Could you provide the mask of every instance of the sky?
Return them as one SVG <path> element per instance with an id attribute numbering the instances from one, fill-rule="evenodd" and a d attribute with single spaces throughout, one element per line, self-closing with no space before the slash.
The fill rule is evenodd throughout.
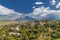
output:
<path id="1" fill-rule="evenodd" d="M 2 5 L 10 9 L 12 9 L 18 12 L 25 13 L 29 13 L 33 12 L 32 6 L 33 7 L 34 6 L 38 7 L 38 6 L 42 7 L 40 6 L 49 7 L 52 9 L 56 9 L 55 5 L 56 7 L 56 5 L 53 4 L 57 4 L 60 0 L 52 0 L 54 1 L 50 0 L 0 0 L 0 5 Z M 36 2 L 43 2 L 43 4 L 38 5 L 34 3 Z M 51 4 L 52 4 L 52 5 L 51 6 Z"/>
<path id="2" fill-rule="evenodd" d="M 0 0 L 0 13 L 1 15 L 4 14 L 16 13 L 16 14 L 20 13 L 18 14 L 24 14 L 24 15 L 29 17 L 38 19 L 51 18 L 51 19 L 55 18 L 60 19 L 60 0 Z"/>
<path id="3" fill-rule="evenodd" d="M 0 0 L 0 4 L 10 9 L 12 9 L 18 12 L 27 13 L 32 12 L 32 8 L 34 0 Z"/>

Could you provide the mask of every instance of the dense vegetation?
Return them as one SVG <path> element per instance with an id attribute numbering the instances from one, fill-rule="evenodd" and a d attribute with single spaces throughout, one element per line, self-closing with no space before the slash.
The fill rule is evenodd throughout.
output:
<path id="1" fill-rule="evenodd" d="M 6 24 L 0 25 L 0 40 L 60 40 L 60 22 L 58 21 L 56 21 L 52 20 L 54 21 L 50 21 L 44 20 L 46 21 L 40 21 L 28 22 L 20 23 L 10 24 Z"/>

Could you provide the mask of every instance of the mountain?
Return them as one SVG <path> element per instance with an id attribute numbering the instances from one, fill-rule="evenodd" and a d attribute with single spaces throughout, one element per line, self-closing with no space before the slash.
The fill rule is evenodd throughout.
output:
<path id="1" fill-rule="evenodd" d="M 36 19 L 26 16 L 18 18 L 17 17 L 16 21 L 22 21 L 26 20 L 27 21 L 31 21 L 36 20 Z"/>
<path id="2" fill-rule="evenodd" d="M 53 14 L 49 14 L 45 16 L 45 17 L 40 15 L 36 15 L 33 17 L 30 15 L 31 16 L 27 15 L 21 14 L 13 13 L 15 14 L 4 15 L 0 15 L 0 20 L 5 21 L 22 21 L 26 20 L 27 21 L 40 20 L 47 20 L 45 19 L 54 20 L 60 20 L 59 18 L 58 18 Z"/>

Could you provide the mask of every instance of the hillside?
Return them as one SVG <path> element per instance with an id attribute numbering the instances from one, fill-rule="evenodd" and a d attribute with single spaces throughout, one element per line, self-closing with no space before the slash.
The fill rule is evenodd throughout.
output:
<path id="1" fill-rule="evenodd" d="M 60 22 L 59 21 L 51 20 L 44 20 L 42 21 L 38 21 L 24 22 L 5 22 L 7 23 L 0 22 L 1 23 L 3 24 L 1 25 L 0 26 L 0 40 L 60 40 Z M 3 25 L 4 24 L 6 25 Z"/>

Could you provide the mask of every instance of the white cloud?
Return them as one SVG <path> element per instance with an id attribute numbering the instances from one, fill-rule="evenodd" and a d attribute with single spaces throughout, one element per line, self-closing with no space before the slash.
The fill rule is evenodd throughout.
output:
<path id="1" fill-rule="evenodd" d="M 5 19 L 9 19 L 12 20 L 10 19 L 14 20 L 18 18 L 28 16 L 28 17 L 41 20 L 42 19 L 60 19 L 60 10 L 52 10 L 48 7 L 44 7 L 44 6 L 37 8 L 34 7 L 34 8 L 33 12 L 29 14 L 25 14 L 19 13 L 11 9 L 5 7 L 1 5 L 0 6 L 0 15 L 7 15 L 9 16 L 4 16 Z M 1 18 L 1 17 L 0 16 L 0 18 Z"/>
<path id="2" fill-rule="evenodd" d="M 51 4 L 54 5 L 56 4 L 56 0 L 50 0 Z"/>
<path id="3" fill-rule="evenodd" d="M 56 8 L 60 8 L 60 1 L 56 6 Z"/>
<path id="4" fill-rule="evenodd" d="M 23 17 L 24 14 L 17 12 L 11 9 L 5 7 L 1 5 L 0 6 L 0 15 L 4 15 L 2 16 L 4 17 L 0 16 L 0 20 L 2 18 L 12 20 L 22 17 Z M 6 15 L 6 16 L 5 17 L 5 15 Z"/>
<path id="5" fill-rule="evenodd" d="M 0 6 L 0 15 L 3 14 L 7 14 L 12 12 L 13 14 L 14 10 L 9 9 L 1 5 Z"/>
<path id="6" fill-rule="evenodd" d="M 34 9 L 36 6 L 31 7 Z"/>
<path id="7" fill-rule="evenodd" d="M 35 2 L 36 5 L 45 4 L 42 2 Z"/>
<path id="8" fill-rule="evenodd" d="M 17 12 L 16 12 L 13 10 L 5 7 L 1 5 L 0 6 L 0 15 L 3 14 L 1 15 L 5 14 L 8 15 L 8 14 L 19 13 Z"/>
<path id="9" fill-rule="evenodd" d="M 54 20 L 58 19 L 56 20 L 60 19 L 60 10 L 50 10 L 49 7 L 44 8 L 46 7 L 38 7 L 40 8 L 35 8 L 32 13 L 31 13 L 28 15 L 29 17 L 41 20 L 42 19 L 56 19 Z"/>

